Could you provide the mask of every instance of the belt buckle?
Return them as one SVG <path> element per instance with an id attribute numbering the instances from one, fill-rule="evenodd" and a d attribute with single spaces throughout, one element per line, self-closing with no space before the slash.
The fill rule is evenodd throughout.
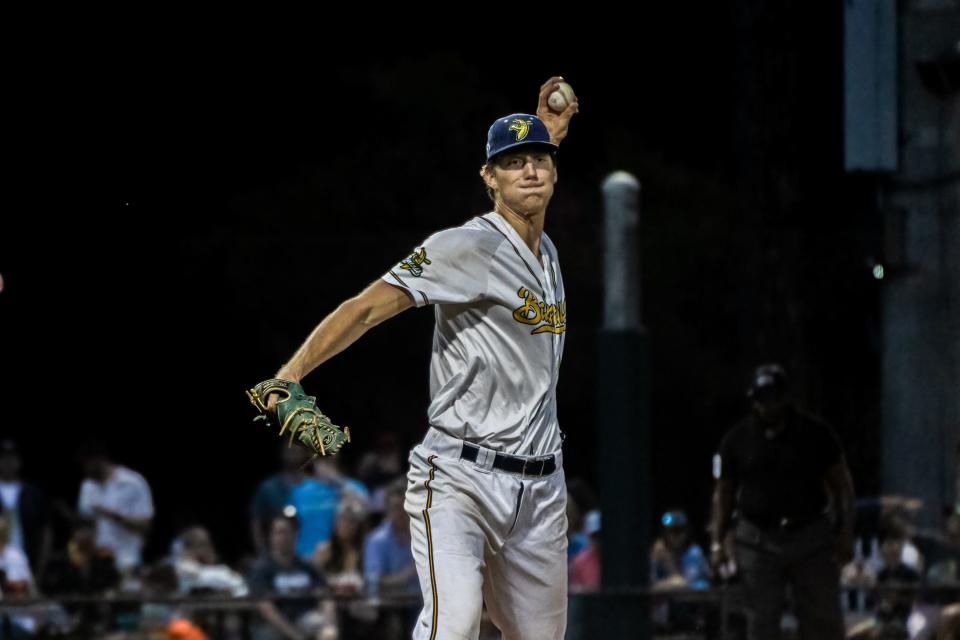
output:
<path id="1" fill-rule="evenodd" d="M 540 477 L 543 476 L 544 471 L 547 458 L 541 457 L 542 458 L 529 459 L 525 459 L 522 472 L 522 475 L 527 476 L 527 475 Z M 527 473 L 527 467 L 531 462 L 540 464 L 539 472 L 535 473 Z"/>

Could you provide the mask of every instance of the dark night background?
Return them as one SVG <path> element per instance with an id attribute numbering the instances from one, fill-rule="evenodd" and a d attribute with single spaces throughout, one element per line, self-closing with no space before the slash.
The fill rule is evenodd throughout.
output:
<path id="1" fill-rule="evenodd" d="M 703 526 L 711 487 L 710 458 L 724 430 L 742 413 L 745 375 L 759 360 L 780 359 L 794 371 L 801 399 L 835 425 L 845 445 L 860 494 L 877 490 L 878 375 L 877 287 L 869 268 L 878 240 L 870 201 L 842 168 L 841 9 L 755 1 L 705 4 L 691 18 L 688 7 L 666 3 L 643 8 L 628 29 L 605 38 L 584 28 L 583 40 L 563 52 L 522 44 L 375 51 L 319 48 L 286 61 L 225 52 L 191 58 L 104 52 L 95 63 L 70 57 L 57 64 L 56 91 L 28 73 L 22 80 L 37 90 L 25 102 L 22 135 L 37 135 L 11 176 L 25 203 L 6 210 L 0 238 L 2 381 L 7 392 L 2 428 L 24 448 L 25 475 L 72 506 L 80 480 L 72 450 L 91 435 L 106 439 L 117 460 L 142 472 L 153 487 L 158 514 L 148 553 L 161 555 L 177 527 L 194 520 L 205 523 L 229 558 L 247 548 L 246 508 L 254 486 L 276 466 L 275 434 L 254 426 L 243 390 L 274 372 L 323 316 L 394 264 L 429 233 L 489 210 L 478 171 L 489 122 L 503 114 L 534 110 L 539 85 L 559 73 L 573 85 L 582 103 L 560 155 L 560 182 L 545 227 L 560 251 L 568 293 L 570 326 L 559 395 L 568 477 L 596 478 L 596 342 L 602 307 L 601 180 L 614 169 L 632 171 L 642 183 L 643 316 L 652 339 L 652 418 L 656 509 L 681 506 Z M 413 309 L 375 330 L 305 379 L 323 410 L 355 431 L 344 459 L 354 462 L 379 430 L 395 430 L 409 446 L 424 433 L 432 312 Z"/>

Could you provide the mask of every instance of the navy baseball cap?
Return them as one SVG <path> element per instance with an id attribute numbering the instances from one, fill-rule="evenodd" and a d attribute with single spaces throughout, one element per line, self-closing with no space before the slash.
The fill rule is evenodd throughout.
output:
<path id="1" fill-rule="evenodd" d="M 547 146 L 554 150 L 559 147 L 550 141 L 550 134 L 545 124 L 535 115 L 518 113 L 497 119 L 489 128 L 486 149 L 487 160 L 500 153 L 509 149 L 524 145 L 536 144 Z"/>

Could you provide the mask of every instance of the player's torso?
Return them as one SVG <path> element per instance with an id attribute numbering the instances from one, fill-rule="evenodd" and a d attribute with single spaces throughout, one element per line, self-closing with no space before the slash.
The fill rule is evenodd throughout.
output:
<path id="1" fill-rule="evenodd" d="M 456 436 L 507 452 L 528 455 L 554 451 L 560 447 L 559 430 L 556 414 L 555 392 L 564 346 L 567 316 L 566 296 L 556 250 L 549 238 L 542 236 L 539 256 L 535 256 L 512 227 L 496 213 L 489 213 L 465 223 L 464 228 L 481 229 L 496 236 L 500 245 L 493 256 L 488 275 L 486 293 L 481 300 L 467 304 L 436 305 L 435 312 L 437 320 L 431 369 L 431 395 L 430 422 Z"/>

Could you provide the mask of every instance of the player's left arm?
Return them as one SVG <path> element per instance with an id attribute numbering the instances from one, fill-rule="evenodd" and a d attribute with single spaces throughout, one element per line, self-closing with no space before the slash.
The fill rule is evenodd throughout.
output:
<path id="1" fill-rule="evenodd" d="M 550 133 L 551 142 L 558 144 L 567 136 L 570 120 L 579 109 L 579 103 L 577 98 L 561 113 L 557 113 L 551 110 L 548 104 L 548 99 L 551 94 L 564 79 L 560 76 L 553 76 L 540 87 L 536 115 L 545 125 Z"/>
<path id="2" fill-rule="evenodd" d="M 831 495 L 837 521 L 839 536 L 837 549 L 840 562 L 846 564 L 853 556 L 854 524 L 854 505 L 855 495 L 852 477 L 844 457 L 842 455 L 839 460 L 828 467 L 824 475 L 824 481 L 827 489 Z"/>

